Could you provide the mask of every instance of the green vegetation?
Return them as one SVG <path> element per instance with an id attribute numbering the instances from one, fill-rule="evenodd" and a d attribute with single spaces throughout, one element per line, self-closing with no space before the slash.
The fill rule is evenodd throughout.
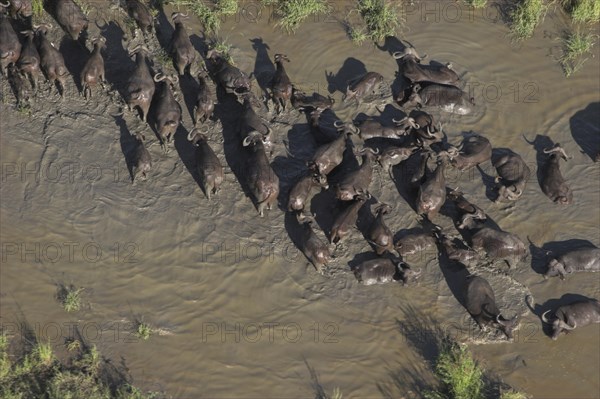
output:
<path id="1" fill-rule="evenodd" d="M 109 379 L 102 374 L 102 369 L 104 362 L 101 355 L 94 345 L 86 351 L 81 350 L 82 345 L 70 345 L 71 349 L 79 351 L 74 357 L 63 363 L 56 360 L 50 344 L 37 343 L 31 352 L 14 361 L 8 352 L 9 342 L 5 335 L 0 335 L 0 397 L 10 399 L 42 398 L 55 399 L 108 399 L 112 398 L 123 399 L 150 399 L 158 397 L 158 393 L 144 393 L 139 389 L 125 382 L 118 383 L 114 386 L 109 386 Z"/>
<path id="2" fill-rule="evenodd" d="M 486 6 L 487 2 L 487 0 L 465 0 L 467 4 L 475 8 L 482 8 Z"/>
<path id="3" fill-rule="evenodd" d="M 149 339 L 153 332 L 152 328 L 146 323 L 142 321 L 138 321 L 136 332 L 136 336 L 141 339 L 145 340 Z"/>
<path id="4" fill-rule="evenodd" d="M 350 30 L 350 36 L 354 43 L 361 44 L 364 40 L 368 39 L 374 42 L 379 42 L 385 39 L 386 36 L 394 36 L 401 23 L 396 3 L 383 0 L 358 0 L 356 10 L 361 16 L 366 26 L 362 29 L 352 27 Z"/>
<path id="5" fill-rule="evenodd" d="M 500 399 L 528 399 L 528 396 L 524 393 L 512 390 L 505 392 L 500 395 Z"/>
<path id="6" fill-rule="evenodd" d="M 442 392 L 436 391 L 428 392 L 425 396 L 429 399 L 439 399 L 443 398 L 456 399 L 483 399 L 483 390 L 484 384 L 482 379 L 483 375 L 483 371 L 478 365 L 472 357 L 467 346 L 452 342 L 445 342 L 442 348 L 435 367 L 435 372 L 442 383 L 443 387 Z"/>
<path id="7" fill-rule="evenodd" d="M 219 29 L 224 16 L 235 15 L 239 10 L 238 0 L 212 0 L 208 5 L 205 1 L 191 0 L 174 0 L 172 3 L 179 8 L 184 7 L 188 8 L 199 20 L 203 25 L 206 31 L 216 33 Z"/>
<path id="8" fill-rule="evenodd" d="M 514 40 L 518 41 L 526 39 L 532 36 L 536 27 L 543 19 L 547 10 L 547 6 L 543 0 L 524 0 L 517 5 L 511 16 L 512 21 L 511 28 L 511 34 Z"/>
<path id="9" fill-rule="evenodd" d="M 585 34 L 579 33 L 573 33 L 566 36 L 563 41 L 564 53 L 560 59 L 560 63 L 567 77 L 569 77 L 580 69 L 587 60 L 589 58 L 581 58 L 586 54 L 591 53 L 592 48 L 595 43 L 595 40 L 597 36 L 590 33 Z"/>
<path id="10" fill-rule="evenodd" d="M 486 386 L 485 379 L 485 372 L 472 357 L 471 353 L 466 345 L 454 342 L 446 338 L 441 341 L 440 353 L 436 362 L 435 369 L 435 373 L 442 385 L 440 390 L 429 390 L 424 393 L 425 399 L 481 399 L 488 398 L 511 399 L 528 399 L 527 395 L 513 389 L 499 394 L 493 386 Z"/>
<path id="11" fill-rule="evenodd" d="M 81 288 L 76 288 L 72 285 L 67 286 L 60 286 L 59 291 L 57 296 L 63 307 L 67 312 L 73 312 L 79 310 L 81 306 L 81 292 L 85 289 Z"/>
<path id="12" fill-rule="evenodd" d="M 600 1 L 596 0 L 559 0 L 562 6 L 571 16 L 574 22 L 581 23 L 594 23 L 600 21 Z"/>
<path id="13" fill-rule="evenodd" d="M 275 5 L 274 14 L 281 19 L 275 25 L 280 27 L 288 33 L 294 33 L 299 26 L 304 20 L 312 15 L 319 14 L 326 14 L 331 12 L 331 8 L 327 1 L 323 0 L 261 0 L 261 3 L 266 6 L 269 5 Z"/>

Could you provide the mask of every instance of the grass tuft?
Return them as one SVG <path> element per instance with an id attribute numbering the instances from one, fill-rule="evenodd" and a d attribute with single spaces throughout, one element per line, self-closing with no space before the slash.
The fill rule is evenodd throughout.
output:
<path id="1" fill-rule="evenodd" d="M 136 332 L 136 336 L 141 339 L 145 340 L 149 339 L 153 332 L 152 328 L 146 323 L 142 321 L 139 321 L 137 327 Z"/>
<path id="2" fill-rule="evenodd" d="M 600 1 L 596 0 L 559 0 L 562 6 L 571 16 L 574 22 L 581 23 L 595 23 L 600 21 Z"/>
<path id="3" fill-rule="evenodd" d="M 383 0 L 358 0 L 356 10 L 361 16 L 365 24 L 365 28 L 361 30 L 353 27 L 350 32 L 350 36 L 354 43 L 359 44 L 368 39 L 374 42 L 379 42 L 385 39 L 386 36 L 395 36 L 397 29 L 401 26 L 401 21 L 396 3 Z"/>
<path id="4" fill-rule="evenodd" d="M 486 6 L 487 4 L 487 0 L 465 0 L 467 4 L 475 8 L 482 8 Z"/>
<path id="5" fill-rule="evenodd" d="M 276 26 L 280 27 L 288 33 L 294 33 L 302 22 L 306 20 L 309 17 L 316 14 L 326 14 L 332 11 L 331 6 L 324 0 L 280 0 L 276 1 L 270 0 L 261 0 L 262 5 L 275 5 L 274 13 L 281 19 L 277 22 Z"/>
<path id="6" fill-rule="evenodd" d="M 81 288 L 76 288 L 72 285 L 67 286 L 61 286 L 59 289 L 58 297 L 62 305 L 66 312 L 74 312 L 80 309 L 81 305 L 81 292 L 85 289 Z"/>
<path id="7" fill-rule="evenodd" d="M 597 36 L 590 33 L 585 34 L 581 33 L 572 33 L 565 37 L 563 44 L 563 55 L 560 59 L 560 63 L 566 76 L 569 77 L 579 70 L 587 60 L 589 58 L 581 58 L 586 54 L 591 53 L 592 48 L 595 43 Z"/>
<path id="8" fill-rule="evenodd" d="M 525 393 L 513 390 L 508 391 L 504 392 L 500 395 L 500 399 L 528 399 L 528 395 L 525 394 Z"/>
<path id="9" fill-rule="evenodd" d="M 108 385 L 109 379 L 100 373 L 102 358 L 96 347 L 92 346 L 87 353 L 80 354 L 70 362 L 62 363 L 55 359 L 50 344 L 37 344 L 31 353 L 16 356 L 19 360 L 11 364 L 8 354 L 8 340 L 5 335 L 0 335 L 0 398 L 22 399 L 29 398 L 68 399 L 107 399 L 111 398 L 120 399 L 153 399 L 158 397 L 159 393 L 145 393 L 124 381 L 111 380 L 112 388 Z"/>
<path id="10" fill-rule="evenodd" d="M 435 372 L 442 383 L 443 387 L 443 391 L 430 391 L 425 395 L 427 399 L 435 399 L 448 397 L 454 399 L 483 399 L 483 372 L 472 357 L 467 347 L 454 342 L 445 342 L 436 363 Z"/>
<path id="11" fill-rule="evenodd" d="M 224 15 L 235 15 L 238 11 L 238 0 L 216 0 L 216 9 L 219 14 Z"/>
<path id="12" fill-rule="evenodd" d="M 221 54 L 224 59 L 232 65 L 236 65 L 230 53 L 232 48 L 231 44 L 228 43 L 224 40 L 215 39 L 209 43 L 209 50 L 214 50 Z"/>
<path id="13" fill-rule="evenodd" d="M 535 29 L 543 19 L 548 8 L 548 7 L 543 0 L 524 0 L 517 5 L 511 16 L 512 21 L 511 28 L 511 34 L 514 40 L 519 41 L 529 38 L 533 35 Z"/>

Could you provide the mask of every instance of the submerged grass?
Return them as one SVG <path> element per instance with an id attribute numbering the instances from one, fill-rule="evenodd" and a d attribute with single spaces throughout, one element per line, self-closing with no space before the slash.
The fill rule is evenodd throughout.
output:
<path id="1" fill-rule="evenodd" d="M 33 0 L 32 3 L 32 10 L 33 20 L 36 21 L 41 21 L 44 11 L 44 1 L 42 0 Z"/>
<path id="2" fill-rule="evenodd" d="M 511 16 L 511 34 L 514 40 L 519 41 L 526 39 L 532 36 L 536 27 L 543 19 L 548 8 L 548 7 L 543 0 L 524 0 L 517 5 Z"/>
<path id="3" fill-rule="evenodd" d="M 365 29 L 351 28 L 350 35 L 354 43 L 359 44 L 368 39 L 374 42 L 379 42 L 385 39 L 386 36 L 394 36 L 401 24 L 401 20 L 398 12 L 397 3 L 384 0 L 358 0 L 356 10 L 361 16 L 365 24 Z"/>
<path id="4" fill-rule="evenodd" d="M 15 356 L 18 360 L 12 361 L 8 352 L 9 344 L 8 338 L 4 335 L 0 335 L 0 398 L 15 399 L 36 398 L 59 399 L 77 399 L 81 398 L 92 399 L 150 399 L 158 397 L 159 393 L 146 393 L 124 381 L 111 388 L 101 372 L 103 360 L 99 351 L 94 345 L 86 351 L 81 350 L 82 345 L 78 345 L 78 353 L 75 358 L 63 363 L 57 360 L 49 343 L 37 343 L 31 352 Z"/>
<path id="5" fill-rule="evenodd" d="M 575 32 L 568 35 L 564 38 L 563 45 L 563 55 L 560 59 L 560 63 L 566 76 L 569 77 L 579 70 L 588 59 L 587 57 L 583 58 L 586 54 L 590 53 L 597 37 L 596 35 L 589 33 L 579 33 Z"/>
<path id="6" fill-rule="evenodd" d="M 59 287 L 58 298 L 66 312 L 73 312 L 79 310 L 81 306 L 81 293 L 85 288 L 77 288 L 72 285 L 67 286 L 63 286 Z"/>

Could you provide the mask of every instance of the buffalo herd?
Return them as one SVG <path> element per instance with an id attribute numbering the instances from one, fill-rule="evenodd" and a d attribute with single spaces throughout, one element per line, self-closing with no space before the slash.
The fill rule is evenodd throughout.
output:
<path id="1" fill-rule="evenodd" d="M 315 93 L 308 95 L 294 86 L 284 67 L 291 60 L 284 54 L 276 54 L 269 96 L 259 99 L 252 91 L 253 79 L 216 50 L 206 51 L 200 59 L 185 26 L 186 14 L 176 12 L 171 15 L 174 28 L 167 50 L 177 73 L 172 75 L 152 70 L 149 49 L 143 43 L 128 49 L 129 55 L 135 58 L 135 65 L 122 89 L 123 99 L 130 111 L 138 108 L 141 121 L 150 121 L 163 149 L 167 151 L 182 120 L 182 109 L 173 91 L 179 77 L 188 74 L 199 79 L 193 116 L 194 127 L 187 136 L 195 151 L 196 166 L 206 197 L 217 195 L 224 178 L 223 167 L 201 126 L 213 117 L 216 101 L 208 83 L 212 79 L 217 87 L 240 102 L 242 111 L 237 117 L 240 148 L 245 160 L 243 177 L 260 216 L 278 206 L 295 215 L 302 232 L 299 247 L 318 272 L 323 273 L 333 256 L 332 246 L 340 244 L 355 228 L 360 209 L 372 198 L 371 187 L 374 169 L 381 168 L 394 178 L 393 168 L 412 158 L 419 163 L 407 184 L 417 192 L 414 208 L 430 228 L 397 239 L 384 220 L 392 207 L 383 203 L 377 204 L 374 220 L 364 235 L 378 257 L 353 266 L 353 272 L 360 283 L 367 285 L 394 282 L 409 284 L 420 277 L 422 270 L 414 270 L 401 258 L 435 246 L 452 261 L 468 266 L 488 259 L 505 261 L 510 269 L 527 259 L 528 248 L 518 236 L 486 222 L 489 218 L 483 209 L 467 200 L 461 191 L 447 188 L 445 176 L 450 167 L 464 172 L 490 160 L 495 170 L 496 202 L 514 202 L 521 198 L 532 172 L 520 155 L 508 149 L 494 151 L 489 139 L 479 134 L 468 135 L 458 147 L 449 145 L 443 127 L 426 111 L 433 108 L 457 115 L 473 113 L 476 101 L 461 89 L 461 79 L 450 64 L 431 63 L 427 66 L 412 45 L 392 54 L 406 87 L 393 97 L 395 104 L 406 111 L 406 116 L 393 118 L 392 126 L 382 124 L 375 115 L 354 123 L 337 120 L 327 124 L 323 117 L 335 104 L 334 99 Z M 62 53 L 45 37 L 53 28 L 51 24 L 32 25 L 32 0 L 10 0 L 1 4 L 0 27 L 1 73 L 14 86 L 18 102 L 28 81 L 35 92 L 41 74 L 56 86 L 63 98 L 69 73 Z M 277 114 L 289 112 L 287 105 L 304 114 L 318 147 L 306 165 L 306 170 L 291 189 L 286 206 L 279 204 L 280 181 L 271 164 L 271 126 L 264 114 L 265 107 L 271 100 Z M 88 18 L 73 0 L 46 1 L 46 9 L 72 41 L 94 46 L 78 77 L 82 93 L 86 99 L 92 97 L 95 86 L 106 83 L 103 50 L 109 45 L 103 36 L 88 38 Z M 497 304 L 490 283 L 480 276 L 470 275 L 464 283 L 464 306 L 482 330 L 493 325 L 510 339 L 519 322 L 517 317 L 505 318 Z M 552 338 L 587 324 L 600 322 L 600 304 L 592 299 L 567 304 L 541 315 L 542 320 L 552 326 Z M 560 171 L 560 161 L 570 159 L 558 143 L 542 151 L 548 157 L 540 169 L 540 185 L 544 194 L 554 203 L 565 206 L 573 203 L 573 194 Z M 548 261 L 545 277 L 558 276 L 562 279 L 574 272 L 600 271 L 600 248 L 585 248 L 565 253 Z M 326 243 L 315 232 L 314 216 L 309 211 L 312 198 L 319 190 L 332 190 L 339 204 Z M 377 90 L 388 83 L 381 74 L 371 71 L 347 82 L 342 102 L 361 104 L 372 101 Z M 145 38 L 154 30 L 154 17 L 150 8 L 139 0 L 125 0 L 122 8 L 136 23 Z M 152 162 L 142 134 L 136 134 L 132 180 L 145 180 L 151 172 Z M 432 222 L 446 203 L 452 204 L 458 214 L 455 221 L 459 235 L 449 233 Z M 350 156 L 362 158 L 361 166 L 330 183 L 328 178 Z M 364 143 L 360 150 L 353 146 L 358 138 Z M 28 30 L 15 28 L 29 24 Z M 534 299 L 528 296 L 527 303 L 531 305 Z"/>

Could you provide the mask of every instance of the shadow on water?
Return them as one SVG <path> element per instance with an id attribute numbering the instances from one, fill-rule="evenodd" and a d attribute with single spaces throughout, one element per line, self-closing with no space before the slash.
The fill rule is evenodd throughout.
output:
<path id="1" fill-rule="evenodd" d="M 73 78 L 79 93 L 81 93 L 82 87 L 80 79 L 81 72 L 83 69 L 91 53 L 85 46 L 83 46 L 78 42 L 74 41 L 69 37 L 65 35 L 59 45 L 59 50 L 62 54 L 64 58 L 66 67 L 70 74 Z"/>
<path id="2" fill-rule="evenodd" d="M 268 54 L 269 46 L 264 42 L 262 38 L 249 39 L 252 43 L 252 47 L 256 52 L 256 58 L 253 72 L 256 79 L 257 83 L 263 92 L 264 95 L 268 97 L 268 88 L 270 87 L 271 81 L 276 69 Z"/>
<path id="3" fill-rule="evenodd" d="M 552 320 L 554 312 L 558 307 L 576 302 L 594 300 L 596 299 L 577 294 L 567 293 L 556 299 L 550 299 L 542 303 L 543 304 L 534 303 L 533 308 L 528 304 L 528 307 L 535 315 L 539 317 L 541 322 L 543 331 L 546 336 L 551 337 L 552 335 L 552 326 L 544 322 L 541 317 L 546 311 L 550 310 L 547 316 L 548 319 Z"/>
<path id="4" fill-rule="evenodd" d="M 185 75 L 179 77 L 179 87 L 182 94 L 185 105 L 189 113 L 190 117 L 194 120 L 194 110 L 199 89 L 199 85 L 195 78 L 186 73 Z"/>
<path id="5" fill-rule="evenodd" d="M 326 77 L 328 84 L 328 92 L 332 94 L 337 91 L 345 93 L 349 81 L 353 80 L 367 73 L 366 67 L 364 63 L 354 58 L 350 57 L 345 60 L 344 63 L 337 73 L 329 72 L 325 71 Z"/>
<path id="6" fill-rule="evenodd" d="M 180 123 L 173 137 L 174 146 L 182 162 L 196 183 L 200 188 L 206 197 L 206 193 L 201 182 L 200 176 L 197 170 L 195 156 L 195 148 L 187 138 L 189 132 Z"/>
<path id="7" fill-rule="evenodd" d="M 536 244 L 529 239 L 529 246 L 532 262 L 531 264 L 532 270 L 539 274 L 544 274 L 547 270 L 547 264 L 550 259 L 559 257 L 569 252 L 580 249 L 587 248 L 597 248 L 594 244 L 588 240 L 580 239 L 568 239 L 570 240 L 558 241 L 553 241 L 545 243 L 540 247 L 536 246 Z"/>
<path id="8" fill-rule="evenodd" d="M 590 104 L 584 109 L 576 113 L 570 118 L 569 123 L 572 136 L 576 143 L 580 146 L 582 153 L 584 153 L 594 160 L 599 156 L 600 152 L 600 102 L 595 102 Z"/>
<path id="9" fill-rule="evenodd" d="M 127 49 L 123 47 L 124 33 L 120 26 L 112 20 L 101 30 L 101 35 L 106 38 L 106 47 L 103 54 L 105 63 L 106 79 L 111 86 L 118 91 L 121 96 L 124 97 L 123 89 L 130 75 L 130 71 L 134 68 L 135 64 L 129 56 Z"/>
<path id="10" fill-rule="evenodd" d="M 195 50 L 200 54 L 203 59 L 205 58 L 209 48 L 208 42 L 206 36 L 204 35 L 201 37 L 194 33 L 190 35 L 190 41 Z"/>
<path id="11" fill-rule="evenodd" d="M 119 129 L 120 134 L 119 138 L 120 140 L 121 150 L 125 159 L 126 165 L 132 181 L 134 177 L 133 174 L 133 169 L 135 160 L 134 158 L 136 146 L 138 145 L 137 141 L 128 128 L 125 119 L 120 115 L 113 115 L 114 120 Z"/>
<path id="12" fill-rule="evenodd" d="M 166 53 L 170 53 L 170 44 L 172 36 L 174 32 L 174 28 L 171 24 L 169 19 L 166 15 L 162 7 L 157 7 L 158 12 L 155 18 L 156 32 L 156 37 L 160 45 L 165 51 Z"/>

